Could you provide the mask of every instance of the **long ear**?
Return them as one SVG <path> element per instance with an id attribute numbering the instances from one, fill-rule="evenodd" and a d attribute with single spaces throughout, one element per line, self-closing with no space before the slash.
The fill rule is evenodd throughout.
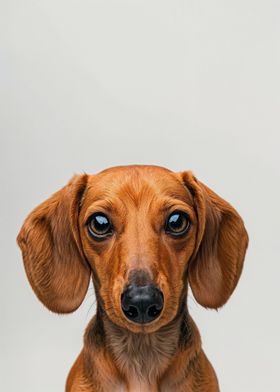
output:
<path id="1" fill-rule="evenodd" d="M 197 301 L 203 306 L 209 308 L 218 308 L 225 304 L 235 288 L 237 284 L 242 270 L 244 258 L 248 243 L 248 236 L 242 220 L 238 213 L 232 206 L 195 178 L 190 171 L 182 173 L 184 183 L 193 195 L 198 218 L 197 246 L 195 252 L 189 266 L 188 277 L 194 295 Z"/>
<path id="2" fill-rule="evenodd" d="M 21 248 L 26 272 L 30 283 L 38 298 L 51 310 L 58 313 L 68 313 L 77 309 L 83 301 L 88 288 L 90 276 L 90 269 L 83 257 L 78 226 L 78 218 L 80 202 L 88 180 L 86 175 L 76 176 L 64 187 L 32 211 L 25 221 L 17 238 L 18 244 Z"/>

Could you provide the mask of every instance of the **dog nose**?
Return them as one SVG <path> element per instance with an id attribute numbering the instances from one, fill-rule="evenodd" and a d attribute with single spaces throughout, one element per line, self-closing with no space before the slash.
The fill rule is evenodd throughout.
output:
<path id="1" fill-rule="evenodd" d="M 162 292 L 154 285 L 152 284 L 141 286 L 133 284 L 127 287 L 123 293 L 121 297 L 121 304 L 123 312 L 128 319 L 136 323 L 145 324 L 150 322 L 158 318 L 163 308 L 164 301 Z"/>

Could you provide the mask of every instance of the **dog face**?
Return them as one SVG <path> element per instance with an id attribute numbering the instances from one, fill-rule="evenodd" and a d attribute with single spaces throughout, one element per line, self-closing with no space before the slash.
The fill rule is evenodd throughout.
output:
<path id="1" fill-rule="evenodd" d="M 197 220 L 191 195 L 176 175 L 166 170 L 158 168 L 120 168 L 106 171 L 90 179 L 83 201 L 79 221 L 83 250 L 100 283 L 99 293 L 107 313 L 114 322 L 135 331 L 140 328 L 148 331 L 168 322 L 175 316 L 184 285 L 183 279 L 188 261 L 193 252 L 196 240 Z"/>
<path id="2" fill-rule="evenodd" d="M 189 172 L 175 173 L 163 168 L 151 166 L 129 166 L 109 169 L 95 175 L 76 176 L 70 183 L 33 211 L 26 220 L 18 237 L 30 283 L 41 301 L 50 309 L 56 312 L 71 312 L 79 306 L 85 296 L 91 275 L 94 282 L 98 303 L 113 322 L 134 332 L 152 332 L 173 320 L 186 297 L 188 281 L 197 301 L 205 307 L 217 308 L 225 303 L 234 289 L 241 273 L 248 237 L 241 218 L 231 206 L 199 181 Z"/>

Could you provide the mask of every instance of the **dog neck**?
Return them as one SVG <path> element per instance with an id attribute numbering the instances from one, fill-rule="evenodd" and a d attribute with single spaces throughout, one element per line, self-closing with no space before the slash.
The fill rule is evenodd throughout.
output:
<path id="1" fill-rule="evenodd" d="M 153 385 L 156 385 L 163 376 L 167 369 L 169 369 L 177 354 L 193 346 L 195 341 L 199 340 L 196 334 L 197 330 L 193 322 L 188 313 L 185 302 L 175 318 L 168 324 L 153 333 L 134 333 L 115 324 L 109 319 L 105 312 L 99 308 L 94 319 L 90 324 L 86 332 L 85 337 L 87 343 L 91 342 L 92 349 L 95 351 L 98 346 L 106 351 L 106 356 L 109 355 L 120 377 L 127 384 L 129 379 L 130 386 L 129 390 L 134 391 L 138 390 L 145 391 L 153 391 Z M 137 387 L 133 385 L 134 381 Z"/>
<path id="2" fill-rule="evenodd" d="M 133 375 L 133 378 L 140 380 L 147 381 L 151 384 L 158 379 L 167 367 L 175 353 L 178 347 L 180 335 L 180 320 L 175 321 L 155 332 L 151 333 L 133 333 L 114 324 L 108 319 L 105 322 L 105 328 L 107 336 L 108 346 L 116 362 L 117 366 L 122 374 Z"/>

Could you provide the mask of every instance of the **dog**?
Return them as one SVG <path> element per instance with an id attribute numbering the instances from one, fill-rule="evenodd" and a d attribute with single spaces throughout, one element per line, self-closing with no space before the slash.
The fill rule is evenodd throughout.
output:
<path id="1" fill-rule="evenodd" d="M 36 295 L 49 310 L 58 313 L 71 313 L 80 306 L 86 294 L 91 278 L 94 286 L 97 304 L 96 314 L 87 326 L 84 336 L 84 345 L 67 378 L 66 392 L 219 392 L 219 386 L 215 371 L 203 351 L 199 332 L 188 311 L 187 298 L 189 285 L 197 302 L 205 308 L 218 309 L 226 303 L 236 286 L 241 273 L 248 241 L 248 236 L 242 219 L 233 207 L 196 178 L 190 171 L 175 173 L 159 166 L 133 165 L 110 168 L 95 175 L 82 174 L 74 176 L 68 184 L 32 211 L 25 221 L 17 238 L 23 257 L 26 274 Z"/>

